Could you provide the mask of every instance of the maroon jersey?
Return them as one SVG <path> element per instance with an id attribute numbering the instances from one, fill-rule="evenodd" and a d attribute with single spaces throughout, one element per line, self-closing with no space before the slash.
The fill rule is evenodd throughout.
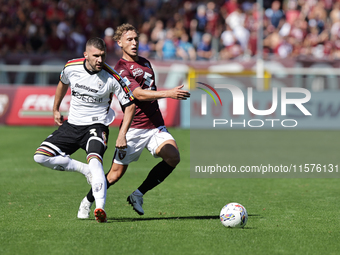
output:
<path id="1" fill-rule="evenodd" d="M 139 57 L 139 60 L 136 62 L 132 61 L 128 61 L 121 58 L 116 65 L 114 69 L 118 72 L 128 86 L 132 92 L 138 87 L 147 90 L 157 90 L 155 82 L 155 76 L 153 70 L 149 61 L 145 58 Z M 136 107 L 135 116 L 131 124 L 131 128 L 146 129 L 151 129 L 159 127 L 164 125 L 164 121 L 159 108 L 158 102 L 157 100 L 151 101 L 138 101 L 135 97 L 135 103 Z"/>

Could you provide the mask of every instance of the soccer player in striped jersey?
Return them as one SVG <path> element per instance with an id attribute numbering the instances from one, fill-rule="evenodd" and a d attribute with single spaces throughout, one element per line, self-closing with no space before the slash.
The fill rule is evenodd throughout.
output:
<path id="1" fill-rule="evenodd" d="M 142 207 L 144 194 L 158 185 L 170 174 L 180 161 L 180 155 L 175 140 L 165 127 L 163 118 L 159 108 L 157 99 L 166 98 L 171 98 L 181 100 L 186 100 L 190 95 L 189 91 L 182 90 L 183 85 L 169 90 L 158 91 L 155 82 L 155 76 L 150 62 L 146 59 L 138 55 L 138 49 L 139 37 L 138 32 L 131 24 L 123 24 L 117 28 L 114 37 L 123 52 L 123 56 L 118 62 L 115 67 L 131 90 L 135 98 L 136 110 L 134 119 L 126 136 L 127 140 L 127 149 L 116 148 L 111 168 L 107 176 L 107 187 L 109 187 L 118 181 L 128 168 L 129 163 L 138 160 L 144 148 L 147 148 L 153 156 L 163 158 L 160 162 L 153 167 L 144 181 L 127 199 L 134 209 L 139 215 L 143 215 L 144 211 Z M 82 199 L 78 212 L 78 218 L 89 218 L 91 205 L 95 201 L 91 191 Z"/>
<path id="2" fill-rule="evenodd" d="M 60 80 L 56 89 L 53 111 L 54 120 L 60 127 L 44 140 L 34 154 L 34 160 L 38 163 L 44 166 L 55 170 L 64 171 L 79 172 L 86 176 L 92 187 L 94 197 L 96 202 L 95 217 L 98 222 L 106 222 L 107 218 L 105 210 L 106 194 L 106 180 L 102 164 L 104 153 L 107 147 L 107 143 L 109 135 L 109 125 L 114 120 L 115 114 L 110 107 L 114 93 L 124 108 L 124 117 L 116 142 L 116 148 L 123 149 L 127 148 L 126 134 L 131 124 L 135 111 L 135 107 L 133 95 L 130 90 L 116 71 L 105 63 L 106 55 L 106 46 L 104 41 L 100 38 L 92 38 L 87 41 L 83 58 L 68 61 L 61 73 Z M 69 87 L 71 90 L 71 99 L 68 119 L 65 121 L 59 110 L 60 105 Z M 81 147 L 87 154 L 87 164 L 75 160 L 69 157 Z"/>

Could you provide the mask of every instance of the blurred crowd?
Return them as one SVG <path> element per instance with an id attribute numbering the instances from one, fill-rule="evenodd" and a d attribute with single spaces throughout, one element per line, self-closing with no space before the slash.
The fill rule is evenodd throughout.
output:
<path id="1" fill-rule="evenodd" d="M 189 1 L 175 0 L 130 0 L 126 1 L 108 0 L 0 0 L 0 55 L 11 53 L 30 54 L 46 54 L 50 53 L 78 55 L 82 56 L 87 39 L 94 36 L 102 37 L 106 42 L 109 54 L 120 56 L 120 50 L 112 38 L 115 28 L 121 24 L 127 22 L 132 24 L 140 30 L 140 54 L 149 58 L 167 60 L 179 59 L 186 60 L 209 60 L 250 59 L 256 55 L 258 31 L 260 26 L 258 9 L 256 1 L 246 0 Z M 307 56 L 319 59 L 340 59 L 340 0 L 335 0 L 264 0 L 263 17 L 263 42 L 264 58 L 287 58 L 301 56 Z"/>

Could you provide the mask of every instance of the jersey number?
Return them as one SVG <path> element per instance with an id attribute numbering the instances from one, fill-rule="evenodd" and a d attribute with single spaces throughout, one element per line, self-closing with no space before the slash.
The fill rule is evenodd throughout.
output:
<path id="1" fill-rule="evenodd" d="M 96 136 L 97 136 L 96 129 L 92 129 L 89 131 L 91 135 Z"/>

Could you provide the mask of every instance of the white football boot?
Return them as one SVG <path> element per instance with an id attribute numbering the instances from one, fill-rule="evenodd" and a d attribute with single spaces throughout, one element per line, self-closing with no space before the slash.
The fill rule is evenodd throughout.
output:
<path id="1" fill-rule="evenodd" d="M 77 216 L 77 218 L 82 219 L 88 219 L 90 216 L 91 207 L 93 203 L 89 202 L 86 196 L 85 197 L 82 201 L 81 201 Z"/>

